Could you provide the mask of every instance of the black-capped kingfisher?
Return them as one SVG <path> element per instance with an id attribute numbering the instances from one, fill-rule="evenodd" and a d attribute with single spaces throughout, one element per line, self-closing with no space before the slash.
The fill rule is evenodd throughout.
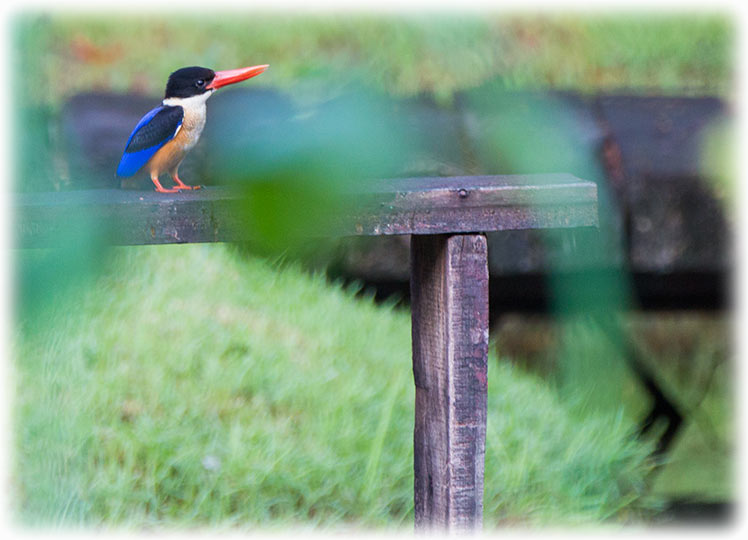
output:
<path id="1" fill-rule="evenodd" d="M 206 102 L 216 89 L 251 78 L 265 71 L 269 65 L 259 65 L 250 67 L 221 71 L 200 67 L 185 67 L 174 72 L 169 76 L 162 104 L 149 112 L 139 121 L 130 136 L 117 170 L 117 175 L 123 177 L 132 176 L 145 166 L 158 192 L 169 193 L 198 188 L 183 183 L 178 176 L 178 169 L 187 152 L 196 145 L 206 122 Z M 163 188 L 158 177 L 165 173 L 170 174 L 175 184 L 171 189 Z"/>

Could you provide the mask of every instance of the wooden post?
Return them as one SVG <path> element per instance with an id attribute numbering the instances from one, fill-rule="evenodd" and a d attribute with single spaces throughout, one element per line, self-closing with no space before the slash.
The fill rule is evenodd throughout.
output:
<path id="1" fill-rule="evenodd" d="M 416 405 L 414 439 L 415 496 L 415 523 L 417 529 L 467 530 L 480 528 L 482 524 L 484 456 L 485 452 L 488 330 L 488 266 L 486 237 L 481 234 L 456 234 L 452 235 L 413 235 L 411 242 L 411 287 L 412 311 L 413 366 L 416 389 Z"/>

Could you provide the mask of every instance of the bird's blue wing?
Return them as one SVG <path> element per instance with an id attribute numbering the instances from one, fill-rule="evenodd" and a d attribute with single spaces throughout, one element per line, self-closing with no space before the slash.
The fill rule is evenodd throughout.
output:
<path id="1" fill-rule="evenodd" d="M 137 172 L 163 145 L 174 137 L 182 123 L 184 112 L 181 106 L 166 106 L 162 105 L 148 112 L 138 123 L 128 139 L 124 153 L 117 169 L 117 175 L 124 177 L 131 176 Z"/>

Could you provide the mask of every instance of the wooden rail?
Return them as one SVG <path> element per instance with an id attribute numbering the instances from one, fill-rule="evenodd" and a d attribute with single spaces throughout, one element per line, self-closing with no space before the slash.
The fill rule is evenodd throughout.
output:
<path id="1" fill-rule="evenodd" d="M 442 234 L 507 230 L 593 226 L 597 224 L 595 183 L 581 181 L 568 174 L 549 175 L 418 178 L 370 181 L 345 194 L 351 198 L 347 213 L 334 217 L 334 235 Z M 240 241 L 247 236 L 247 226 L 242 223 L 241 196 L 237 190 L 225 187 L 210 187 L 192 192 L 165 194 L 148 191 L 98 190 L 20 194 L 14 199 L 16 238 L 18 247 L 55 247 L 58 240 L 57 231 L 62 225 L 78 220 L 85 220 L 106 230 L 108 243 L 122 245 Z"/>
<path id="2" fill-rule="evenodd" d="M 595 184 L 564 174 L 549 175 L 424 178 L 371 181 L 349 192 L 351 204 L 332 220 L 331 234 L 344 235 L 411 234 L 411 273 L 413 368 L 416 396 L 414 440 L 415 518 L 417 528 L 474 529 L 482 524 L 483 473 L 485 448 L 488 334 L 488 263 L 485 231 L 597 226 L 597 193 Z M 236 191 L 226 188 L 206 188 L 198 191 L 174 194 L 112 190 L 17 195 L 14 206 L 17 247 L 27 248 L 56 247 L 60 225 L 78 220 L 100 227 L 109 243 L 123 245 L 239 241 L 248 234 L 239 209 L 242 202 Z"/>

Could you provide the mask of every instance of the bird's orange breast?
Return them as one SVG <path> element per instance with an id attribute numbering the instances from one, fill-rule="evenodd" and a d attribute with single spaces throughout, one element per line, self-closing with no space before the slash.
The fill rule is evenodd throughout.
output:
<path id="1" fill-rule="evenodd" d="M 163 173 L 174 171 L 184 158 L 186 151 L 183 145 L 176 137 L 168 142 L 154 154 L 152 158 L 146 164 L 152 176 L 157 176 Z"/>
<path id="2" fill-rule="evenodd" d="M 156 152 L 146 165 L 152 177 L 166 172 L 175 173 L 179 165 L 184 158 L 187 152 L 197 144 L 205 124 L 205 107 L 199 108 L 184 107 L 184 114 L 183 121 L 174 138 L 168 142 Z"/>

